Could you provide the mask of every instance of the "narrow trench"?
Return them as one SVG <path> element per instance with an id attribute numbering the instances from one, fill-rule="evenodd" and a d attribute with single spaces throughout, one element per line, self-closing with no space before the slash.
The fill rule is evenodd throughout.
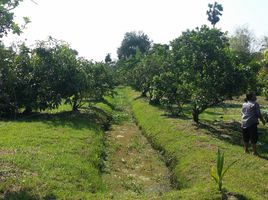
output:
<path id="1" fill-rule="evenodd" d="M 159 153 L 155 150 L 152 147 L 145 137 L 144 137 L 133 119 L 129 106 L 125 104 L 122 108 L 121 114 L 123 114 L 125 119 L 118 124 L 112 125 L 110 130 L 107 132 L 106 143 L 107 150 L 106 148 L 107 159 L 105 163 L 105 172 L 103 176 L 104 181 L 110 193 L 111 199 L 123 199 L 133 197 L 133 199 L 137 199 L 145 197 L 150 197 L 150 199 L 159 199 L 162 194 L 172 189 L 170 181 L 170 173 Z"/>

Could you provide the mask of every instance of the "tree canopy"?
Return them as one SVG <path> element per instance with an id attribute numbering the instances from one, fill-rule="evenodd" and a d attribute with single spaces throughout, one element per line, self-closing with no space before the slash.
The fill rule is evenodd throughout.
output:
<path id="1" fill-rule="evenodd" d="M 125 59 L 129 58 L 137 53 L 138 49 L 141 53 L 141 54 L 145 54 L 150 48 L 152 43 L 149 38 L 146 34 L 140 31 L 139 32 L 133 31 L 131 32 L 129 32 L 125 33 L 124 39 L 122 40 L 121 45 L 118 49 L 117 52 L 119 60 L 120 59 Z"/>
<path id="2" fill-rule="evenodd" d="M 240 75 L 234 64 L 232 55 L 229 49 L 227 36 L 222 32 L 216 28 L 211 29 L 206 26 L 203 26 L 194 30 L 188 30 L 185 32 L 171 43 L 174 56 L 174 61 L 179 69 L 178 79 L 182 79 L 182 84 L 184 89 L 189 96 L 189 100 L 192 108 L 194 121 L 198 122 L 198 115 L 209 107 L 217 104 L 237 94 L 242 77 Z"/>
<path id="3" fill-rule="evenodd" d="M 67 43 L 50 38 L 46 41 L 39 41 L 33 49 L 28 48 L 25 44 L 19 45 L 17 52 L 12 49 L 5 48 L 4 45 L 0 46 L 0 54 L 2 59 L 0 61 L 0 116 L 13 116 L 22 110 L 26 113 L 29 113 L 33 110 L 41 110 L 57 108 L 60 104 L 65 103 L 71 104 L 74 111 L 77 111 L 82 105 L 91 101 L 101 101 L 105 95 L 111 95 L 114 87 L 113 76 L 109 66 L 104 63 L 94 63 L 85 59 L 78 57 L 78 52 L 70 47 Z"/>

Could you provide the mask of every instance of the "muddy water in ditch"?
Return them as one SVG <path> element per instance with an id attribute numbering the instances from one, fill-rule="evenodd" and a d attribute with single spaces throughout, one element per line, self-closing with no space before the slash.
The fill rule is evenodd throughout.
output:
<path id="1" fill-rule="evenodd" d="M 107 151 L 106 172 L 103 178 L 110 192 L 111 199 L 160 199 L 162 194 L 170 190 L 171 190 L 170 177 L 169 171 L 158 152 L 152 148 L 135 123 L 131 116 L 129 109 L 124 109 L 125 113 L 129 114 L 130 117 L 118 125 L 113 125 L 110 131 L 107 132 L 107 138 L 106 142 L 107 146 Z"/>

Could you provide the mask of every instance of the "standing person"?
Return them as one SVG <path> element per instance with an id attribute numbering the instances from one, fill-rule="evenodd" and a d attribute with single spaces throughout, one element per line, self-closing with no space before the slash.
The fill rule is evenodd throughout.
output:
<path id="1" fill-rule="evenodd" d="M 242 121 L 241 126 L 243 131 L 243 135 L 244 147 L 245 153 L 249 153 L 249 142 L 250 140 L 252 145 L 253 151 L 253 155 L 258 155 L 256 146 L 258 138 L 258 132 L 257 125 L 259 124 L 258 119 L 260 119 L 265 126 L 265 121 L 262 116 L 260 111 L 260 107 L 258 103 L 256 101 L 257 99 L 255 94 L 254 93 L 250 93 L 246 95 L 245 103 L 243 103 L 242 108 Z"/>

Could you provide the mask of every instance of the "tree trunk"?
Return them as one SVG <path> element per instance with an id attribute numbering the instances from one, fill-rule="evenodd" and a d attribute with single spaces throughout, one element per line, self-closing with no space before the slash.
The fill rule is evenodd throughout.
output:
<path id="1" fill-rule="evenodd" d="M 153 105 L 160 105 L 160 100 L 156 98 L 152 99 L 151 98 L 149 103 Z"/>
<path id="2" fill-rule="evenodd" d="M 153 95 L 151 91 L 149 91 L 149 102 L 151 102 L 153 98 Z"/>
<path id="3" fill-rule="evenodd" d="M 197 109 L 193 109 L 192 114 L 194 122 L 196 122 L 198 125 L 199 121 L 199 114 L 200 114 L 198 110 Z"/>
<path id="4" fill-rule="evenodd" d="M 72 110 L 73 112 L 77 112 L 78 110 L 78 98 L 77 100 L 76 95 L 73 100 Z"/>
<path id="5" fill-rule="evenodd" d="M 143 90 L 141 96 L 143 97 L 147 97 L 147 90 Z"/>
<path id="6" fill-rule="evenodd" d="M 78 110 L 78 106 L 77 105 L 73 105 L 72 111 L 75 112 L 79 111 Z"/>
<path id="7" fill-rule="evenodd" d="M 28 115 L 32 113 L 32 108 L 30 106 L 26 106 L 25 111 L 24 109 L 23 114 Z"/>

